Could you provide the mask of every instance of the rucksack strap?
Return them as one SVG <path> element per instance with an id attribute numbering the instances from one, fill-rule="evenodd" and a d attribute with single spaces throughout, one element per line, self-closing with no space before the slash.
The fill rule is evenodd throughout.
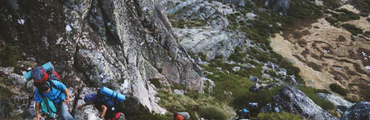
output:
<path id="1" fill-rule="evenodd" d="M 48 80 L 44 82 L 48 82 L 50 87 L 50 89 L 56 88 L 54 89 L 60 90 L 60 92 L 56 98 L 51 101 L 53 101 L 57 99 L 59 99 L 60 95 L 64 92 L 56 86 L 51 80 Z M 38 92 L 41 96 L 43 99 L 44 97 L 42 92 L 38 90 Z"/>

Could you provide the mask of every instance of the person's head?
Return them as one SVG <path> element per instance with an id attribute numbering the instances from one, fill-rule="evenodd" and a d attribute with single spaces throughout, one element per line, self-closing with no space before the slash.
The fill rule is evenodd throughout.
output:
<path id="1" fill-rule="evenodd" d="M 90 103 L 95 101 L 96 95 L 97 94 L 87 94 L 86 96 L 85 94 L 84 100 L 86 103 Z"/>
<path id="2" fill-rule="evenodd" d="M 50 89 L 50 88 L 49 84 L 46 82 L 41 82 L 39 86 L 38 85 L 38 89 L 41 93 L 46 92 Z"/>

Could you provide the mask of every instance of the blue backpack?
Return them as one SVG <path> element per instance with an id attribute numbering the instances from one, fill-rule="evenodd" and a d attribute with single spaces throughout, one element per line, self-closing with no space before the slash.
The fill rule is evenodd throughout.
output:
<path id="1" fill-rule="evenodd" d="M 115 103 L 113 100 L 112 100 L 107 96 L 103 94 L 100 94 L 98 91 L 97 97 L 96 97 L 94 102 L 96 106 L 97 105 L 101 106 L 103 104 L 108 107 L 114 107 Z M 96 107 L 99 108 L 101 107 Z"/>

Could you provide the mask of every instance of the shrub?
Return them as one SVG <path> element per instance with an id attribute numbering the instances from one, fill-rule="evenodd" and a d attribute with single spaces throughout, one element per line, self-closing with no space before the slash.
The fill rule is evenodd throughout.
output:
<path id="1" fill-rule="evenodd" d="M 321 66 L 313 62 L 309 62 L 308 64 L 307 62 L 307 65 L 316 71 L 321 71 Z"/>
<path id="2" fill-rule="evenodd" d="M 369 37 L 370 37 L 370 31 L 366 31 L 364 34 L 364 36 Z"/>
<path id="3" fill-rule="evenodd" d="M 315 103 L 317 104 L 322 108 L 326 110 L 332 110 L 336 108 L 336 106 L 331 102 L 325 99 L 317 101 L 319 103 Z"/>
<path id="4" fill-rule="evenodd" d="M 349 24 L 343 24 L 342 27 L 343 27 L 348 31 L 352 33 L 350 34 L 357 35 L 358 34 L 362 34 L 363 32 L 363 30 L 359 28 L 358 29 L 355 25 Z"/>
<path id="5" fill-rule="evenodd" d="M 246 57 L 246 53 L 243 52 L 240 47 L 236 47 L 233 54 L 230 55 L 229 59 L 237 62 L 243 63 L 244 62 L 243 59 L 244 58 Z"/>
<path id="6" fill-rule="evenodd" d="M 278 76 L 274 70 L 268 70 L 267 73 L 268 74 L 272 76 L 273 77 L 277 77 Z"/>
<path id="7" fill-rule="evenodd" d="M 361 11 L 361 13 L 359 13 L 367 16 L 370 12 L 370 1 L 366 0 L 354 0 L 352 3 L 354 4 L 354 7 L 357 7 L 355 8 Z"/>
<path id="8" fill-rule="evenodd" d="M 331 84 L 329 85 L 331 86 L 329 86 L 331 90 L 341 95 L 346 96 L 347 94 L 347 90 L 346 90 L 337 84 L 335 83 Z"/>
<path id="9" fill-rule="evenodd" d="M 327 21 L 332 25 L 336 26 L 338 22 L 339 21 L 331 17 L 328 17 L 324 19 Z"/>
<path id="10" fill-rule="evenodd" d="M 157 88 L 162 88 L 162 86 L 160 82 L 160 79 L 156 78 L 152 79 L 149 79 L 150 83 L 152 84 Z"/>
<path id="11" fill-rule="evenodd" d="M 258 117 L 257 115 L 256 120 L 302 120 L 299 115 L 294 114 L 285 112 L 279 113 L 272 112 L 270 113 L 262 113 L 258 114 Z"/>
<path id="12" fill-rule="evenodd" d="M 323 4 L 327 7 L 331 9 L 333 9 L 337 8 L 341 6 L 340 1 L 341 0 L 323 0 Z"/>
<path id="13" fill-rule="evenodd" d="M 288 15 L 296 18 L 303 19 L 316 19 L 321 17 L 322 15 L 321 10 L 320 12 L 320 7 L 316 5 L 308 0 L 295 0 L 297 1 L 290 1 L 294 3 L 290 3 L 295 5 L 291 5 L 287 12 Z"/>
<path id="14" fill-rule="evenodd" d="M 210 105 L 206 105 L 208 106 L 204 106 L 200 107 L 199 112 L 198 112 L 200 116 L 201 117 L 207 119 L 223 120 L 226 120 L 228 117 L 224 112 L 223 110 L 217 107 Z"/>
<path id="15" fill-rule="evenodd" d="M 343 21 L 356 20 L 360 19 L 360 16 L 357 14 L 350 11 L 346 9 L 338 9 L 340 10 L 336 10 L 336 11 L 344 13 L 345 14 L 338 14 L 332 13 L 334 17 L 340 21 Z"/>

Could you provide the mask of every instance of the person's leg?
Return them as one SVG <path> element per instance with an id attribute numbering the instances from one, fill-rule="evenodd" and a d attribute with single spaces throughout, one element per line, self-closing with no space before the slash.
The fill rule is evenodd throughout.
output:
<path id="1" fill-rule="evenodd" d="M 74 119 L 70 113 L 69 113 L 67 104 L 64 102 L 62 102 L 59 107 L 60 108 L 58 112 L 57 111 L 58 115 L 58 120 L 74 120 Z"/>

